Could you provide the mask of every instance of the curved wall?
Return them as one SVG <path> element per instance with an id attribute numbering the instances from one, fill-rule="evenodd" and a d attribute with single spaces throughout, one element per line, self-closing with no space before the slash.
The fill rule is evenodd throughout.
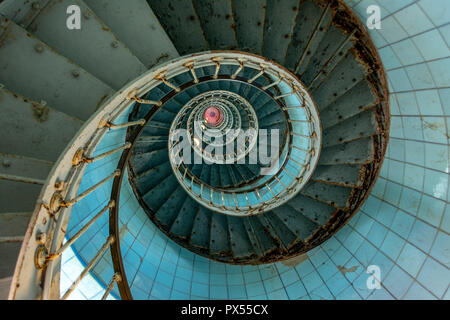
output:
<path id="1" fill-rule="evenodd" d="M 449 0 L 347 0 L 364 22 L 367 18 L 366 10 L 369 5 L 378 4 L 382 12 L 381 30 L 369 30 L 385 66 L 389 81 L 391 112 L 391 127 L 389 147 L 380 177 L 367 201 L 349 223 L 327 242 L 302 256 L 288 262 L 254 266 L 236 266 L 221 264 L 193 254 L 172 242 L 152 224 L 138 204 L 125 178 L 120 202 L 121 244 L 128 279 L 135 299 L 449 299 L 450 263 L 449 160 L 450 94 L 450 4 Z M 95 249 L 103 244 L 107 228 L 105 219 L 75 244 L 74 249 L 78 256 L 65 254 L 63 258 L 62 286 L 77 274 L 75 265 L 89 261 Z M 73 297 L 92 299 L 100 296 L 113 273 L 108 253 L 92 271 L 93 278 L 84 280 Z M 370 276 L 366 271 L 372 265 L 380 267 L 381 289 L 368 289 L 367 281 Z M 82 210 L 75 210 L 70 228 L 72 234 L 76 231 L 78 222 L 87 215 Z M 86 213 L 104 205 L 92 198 L 85 201 Z M 111 172 L 117 163 L 113 161 L 109 164 L 103 163 L 102 172 Z M 95 182 L 103 174 L 93 169 L 88 176 Z"/>

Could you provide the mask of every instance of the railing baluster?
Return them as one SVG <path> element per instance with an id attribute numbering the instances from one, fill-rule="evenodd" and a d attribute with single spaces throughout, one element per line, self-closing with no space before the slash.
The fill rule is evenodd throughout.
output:
<path id="1" fill-rule="evenodd" d="M 190 71 L 194 79 L 194 83 L 199 83 L 199 80 L 196 73 L 194 66 L 194 62 L 189 62 L 183 65 L 186 67 L 187 67 Z"/>
<path id="2" fill-rule="evenodd" d="M 49 261 L 54 260 L 62 255 L 64 251 L 68 248 L 80 238 L 98 219 L 108 210 L 115 206 L 115 201 L 111 200 L 108 204 L 84 226 L 69 240 L 59 249 L 54 253 L 48 255 L 46 260 Z"/>
<path id="3" fill-rule="evenodd" d="M 169 82 L 163 74 L 161 74 L 157 76 L 156 75 L 155 80 L 159 80 L 163 82 L 163 83 L 177 92 L 180 92 L 181 90 L 180 88 Z"/>
<path id="4" fill-rule="evenodd" d="M 117 274 L 114 274 L 109 284 L 107 289 L 102 297 L 101 301 L 102 300 L 106 300 L 107 298 L 110 294 L 113 289 L 115 284 L 121 281 L 122 281 L 122 276 L 121 278 L 120 274 L 116 273 Z"/>
<path id="5" fill-rule="evenodd" d="M 216 65 L 215 74 L 213 75 L 213 79 L 217 79 L 218 77 L 218 75 L 220 71 L 221 66 L 220 61 L 224 59 L 217 58 L 213 58 L 211 59 Z"/>
<path id="6" fill-rule="evenodd" d="M 276 81 L 270 84 L 263 87 L 262 90 L 266 91 L 268 89 L 279 84 L 279 82 L 280 84 L 283 78 L 280 76 L 279 75 L 279 79 Z"/>
<path id="7" fill-rule="evenodd" d="M 137 102 L 143 104 L 155 105 L 159 106 L 163 105 L 161 101 L 154 101 L 140 98 L 136 95 L 139 89 L 135 89 L 129 92 L 126 98 L 128 100 L 136 101 Z"/>
<path id="8" fill-rule="evenodd" d="M 76 203 L 84 198 L 94 191 L 103 184 L 108 181 L 120 175 L 122 171 L 118 170 L 117 169 L 114 173 L 99 182 L 93 186 L 89 188 L 79 195 L 73 199 L 68 201 L 66 201 L 62 200 L 61 195 L 59 192 L 55 193 L 51 200 L 49 205 L 50 209 L 56 212 L 59 208 L 63 207 L 67 208 L 72 206 Z"/>
<path id="9" fill-rule="evenodd" d="M 113 130 L 125 128 L 137 125 L 141 125 L 141 126 L 145 125 L 146 121 L 145 119 L 141 119 L 141 120 L 134 121 L 118 125 L 115 124 L 109 121 L 101 121 L 99 125 L 99 128 L 105 128 L 105 127 Z"/>
<path id="10" fill-rule="evenodd" d="M 235 211 L 237 212 L 239 211 L 236 197 L 236 195 L 234 192 L 232 193 L 235 205 Z"/>
<path id="11" fill-rule="evenodd" d="M 239 61 L 240 66 L 239 67 L 236 71 L 231 77 L 231 79 L 236 79 L 237 75 L 244 69 L 244 61 L 240 60 Z"/>
<path id="12" fill-rule="evenodd" d="M 256 75 L 247 81 L 250 85 L 252 83 L 257 79 L 264 74 L 265 70 L 265 69 L 262 65 L 261 67 L 261 71 Z"/>
<path id="13" fill-rule="evenodd" d="M 277 201 L 278 199 L 278 198 L 267 183 L 265 184 L 266 186 L 272 194 Z"/>
<path id="14" fill-rule="evenodd" d="M 121 146 L 92 158 L 88 157 L 87 158 L 84 154 L 85 150 L 81 148 L 75 154 L 71 163 L 75 166 L 79 165 L 81 163 L 92 163 L 96 161 L 100 160 L 117 152 L 122 150 L 131 148 L 132 145 L 131 142 L 127 142 L 127 143 Z"/>
<path id="15" fill-rule="evenodd" d="M 90 271 L 107 249 L 114 241 L 114 237 L 113 236 L 109 236 L 107 240 L 103 245 L 95 256 L 78 277 L 73 283 L 63 296 L 62 299 L 65 301 L 76 288 L 89 271 Z"/>

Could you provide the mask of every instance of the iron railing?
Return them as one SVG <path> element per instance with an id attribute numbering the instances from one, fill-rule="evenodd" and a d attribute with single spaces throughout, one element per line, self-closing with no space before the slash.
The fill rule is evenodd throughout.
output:
<path id="1" fill-rule="evenodd" d="M 132 299 L 120 250 L 119 225 L 119 212 L 120 190 L 132 147 L 136 142 L 143 128 L 163 106 L 165 102 L 186 88 L 200 82 L 210 80 L 215 77 L 240 81 L 255 85 L 256 76 L 251 79 L 243 79 L 239 76 L 244 68 L 260 69 L 259 76 L 263 75 L 278 79 L 273 83 L 260 89 L 267 90 L 276 85 L 280 87 L 281 94 L 277 96 L 271 95 L 276 101 L 284 101 L 290 95 L 296 96 L 304 105 L 293 106 L 285 102 L 282 109 L 287 116 L 290 133 L 290 146 L 293 146 L 295 123 L 306 123 L 312 126 L 311 136 L 314 143 L 308 150 L 311 157 L 310 164 L 301 181 L 297 178 L 296 185 L 289 186 L 289 191 L 294 194 L 306 183 L 318 159 L 320 147 L 320 124 L 316 108 L 308 92 L 289 71 L 260 57 L 240 52 L 208 52 L 175 59 L 149 71 L 125 87 L 107 100 L 102 106 L 83 126 L 56 162 L 42 189 L 20 252 L 9 294 L 9 299 L 61 299 L 59 280 L 62 254 L 80 238 L 99 219 L 109 212 L 109 234 L 105 236 L 104 244 L 98 249 L 97 253 L 87 264 L 83 271 L 66 292 L 62 295 L 62 299 L 67 299 L 77 286 L 109 249 L 114 269 L 114 273 L 108 281 L 104 281 L 105 292 L 103 298 L 107 298 L 116 284 L 122 299 Z M 78 232 L 64 242 L 68 238 L 67 229 L 72 210 L 84 199 L 101 187 L 109 186 L 112 181 L 110 196 L 104 199 L 107 204 L 82 226 Z M 117 167 L 105 177 L 80 191 L 82 182 L 88 166 L 92 165 L 120 154 Z M 129 131 L 125 141 L 121 141 L 119 145 L 96 156 L 97 148 L 110 131 L 124 128 Z M 150 105 L 150 111 L 141 119 L 122 123 L 117 120 L 131 112 L 133 107 L 141 104 Z M 143 99 L 149 91 L 163 83 L 170 91 L 159 102 Z M 213 66 L 217 69 L 213 76 L 202 78 L 195 73 L 197 68 Z M 171 82 L 173 78 L 184 73 L 190 73 L 193 81 L 179 86 Z M 225 64 L 238 66 L 232 75 L 219 75 L 220 68 Z M 269 180 L 264 186 L 279 201 L 288 201 L 280 197 Z M 295 117 L 295 110 L 309 110 L 307 120 Z M 278 85 L 285 83 L 293 90 L 288 92 Z M 273 178 L 279 185 L 283 183 L 278 175 Z M 249 190 L 244 196 L 248 202 Z M 288 172 L 285 164 L 281 170 Z M 292 154 L 288 154 L 288 158 L 294 160 Z M 235 213 L 234 207 L 230 212 Z"/>

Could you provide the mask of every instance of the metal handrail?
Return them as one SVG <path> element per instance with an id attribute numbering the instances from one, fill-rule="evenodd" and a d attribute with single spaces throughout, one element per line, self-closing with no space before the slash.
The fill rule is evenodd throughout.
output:
<path id="1" fill-rule="evenodd" d="M 236 190 L 230 190 L 230 188 L 223 188 L 213 187 L 203 182 L 191 172 L 189 168 L 183 163 L 174 165 L 172 156 L 171 161 L 173 170 L 179 182 L 188 193 L 193 193 L 193 198 L 202 204 L 211 206 L 224 213 L 235 215 L 249 215 L 262 212 L 285 202 L 292 197 L 301 189 L 298 185 L 304 185 L 310 177 L 317 163 L 316 151 L 320 148 L 320 124 L 316 107 L 304 86 L 294 77 L 284 70 L 271 70 L 271 65 L 267 63 L 263 64 L 252 63 L 252 56 L 236 61 L 228 60 L 223 57 L 216 57 L 210 58 L 216 67 L 213 79 L 227 79 L 226 75 L 219 76 L 220 65 L 227 64 L 234 65 L 238 63 L 239 67 L 230 79 L 236 79 L 239 73 L 247 67 L 258 68 L 258 75 L 246 80 L 241 76 L 240 80 L 257 87 L 265 92 L 273 99 L 278 101 L 289 126 L 289 146 L 288 153 L 277 173 L 261 185 L 248 189 L 243 188 Z M 292 157 L 291 148 L 295 146 L 292 142 L 294 136 L 311 139 L 308 150 L 304 150 L 308 155 L 313 165 L 306 163 L 301 163 Z M 274 197 L 275 201 L 263 201 L 257 205 L 250 205 L 248 198 L 248 192 L 260 191 L 266 188 Z M 254 82 L 266 73 L 278 76 L 277 80 L 265 86 L 258 85 Z M 291 91 L 275 96 L 269 89 L 277 86 L 283 82 L 289 85 Z M 299 123 L 308 124 L 311 135 L 307 136 L 293 131 L 293 126 Z M 306 110 L 307 120 L 292 119 L 289 112 L 299 108 Z M 297 106 L 288 106 L 282 99 L 299 94 L 298 101 L 302 102 Z M 291 160 L 302 168 L 294 174 L 288 172 L 285 165 Z M 281 182 L 280 175 L 286 171 L 294 178 L 288 186 Z M 224 194 L 232 194 L 235 207 L 225 205 Z M 188 66 L 189 72 L 194 73 L 197 65 L 203 65 L 196 60 L 192 60 Z M 247 206 L 239 206 L 235 197 L 241 194 L 245 196 Z M 220 191 L 222 198 L 222 203 L 215 203 L 211 194 Z M 185 117 L 181 117 L 179 122 L 172 125 L 171 132 L 182 124 Z M 282 190 L 276 193 L 272 190 L 273 184 L 278 184 L 282 186 Z M 175 145 L 169 141 L 169 155 L 174 155 L 173 150 Z M 210 195 L 209 199 L 203 196 L 203 189 L 209 189 L 206 193 Z M 199 193 L 193 191 L 196 184 L 201 189 Z M 197 83 L 202 82 L 202 78 L 195 77 Z M 178 149 L 176 154 L 182 151 Z M 201 59 L 201 56 L 195 58 Z"/>
<path id="2" fill-rule="evenodd" d="M 143 124 L 148 122 L 166 101 L 187 87 L 204 80 L 197 77 L 195 69 L 210 66 L 218 66 L 212 59 L 220 56 L 220 62 L 238 66 L 233 75 L 226 77 L 218 74 L 218 79 L 224 78 L 242 81 L 240 74 L 247 67 L 257 68 L 261 67 L 264 75 L 275 77 L 281 73 L 288 77 L 296 78 L 289 71 L 278 65 L 267 65 L 267 61 L 260 57 L 240 52 L 215 51 L 183 57 L 165 63 L 145 73 L 108 99 L 84 125 L 68 145 L 55 164 L 42 189 L 21 249 L 12 281 L 9 299 L 60 299 L 59 273 L 61 254 L 82 234 L 78 234 L 68 241 L 70 245 L 62 246 L 64 240 L 72 209 L 80 200 L 112 178 L 113 184 L 107 210 L 103 209 L 93 218 L 97 218 L 109 210 L 109 236 L 93 260 L 89 262 L 80 278 L 87 274 L 106 250 L 110 249 L 116 276 L 105 287 L 105 299 L 111 291 L 113 286 L 117 284 L 122 299 L 131 299 L 132 295 L 128 284 L 120 250 L 118 223 L 120 187 L 132 147 L 136 142 L 143 129 Z M 88 164 L 120 152 L 122 152 L 117 169 L 110 176 L 79 194 L 80 184 Z M 108 131 L 127 127 L 132 132 L 124 145 L 95 157 L 91 156 Z M 145 122 L 141 120 L 116 125 L 118 118 L 137 104 L 147 104 L 153 106 L 145 117 Z M 146 100 L 141 97 L 163 82 L 171 91 L 159 101 Z M 193 76 L 192 83 L 176 86 L 171 81 L 173 77 L 188 72 Z M 306 89 L 302 88 L 298 93 L 314 106 Z M 78 279 L 63 297 L 67 298 L 82 279 Z M 90 221 L 81 229 L 83 234 L 95 221 Z M 312 122 L 320 124 L 317 117 Z M 249 84 L 251 79 L 245 79 Z M 320 140 L 320 129 L 318 135 Z"/>

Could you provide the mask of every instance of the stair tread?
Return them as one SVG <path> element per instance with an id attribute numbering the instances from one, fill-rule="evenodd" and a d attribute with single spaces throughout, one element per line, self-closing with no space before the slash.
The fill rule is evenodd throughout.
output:
<path id="1" fill-rule="evenodd" d="M 214 1 L 206 0 L 198 0 L 194 2 L 195 10 L 201 23 L 202 29 L 211 49 L 216 50 L 232 50 L 237 48 L 237 44 L 236 33 L 234 29 L 234 22 L 232 18 L 232 14 L 231 1 L 225 0 L 218 0 Z"/>
<path id="2" fill-rule="evenodd" d="M 58 111 L 47 106 L 39 106 L 39 103 L 27 99 L 6 89 L 0 90 L 0 107 L 2 110 L 2 116 L 0 119 L 0 136 L 8 136 L 7 140 L 2 141 L 2 149 L 6 150 L 10 153 L 43 160 L 52 161 L 56 161 L 61 153 L 66 147 L 81 127 L 83 122 L 62 112 Z"/>
<path id="3" fill-rule="evenodd" d="M 211 217 L 210 246 L 210 254 L 218 256 L 231 256 L 230 241 L 228 230 L 228 223 L 227 216 L 219 213 L 211 212 L 210 211 Z"/>
<path id="4" fill-rule="evenodd" d="M 200 205 L 200 208 L 194 220 L 194 224 L 193 225 L 189 243 L 190 245 L 201 249 L 208 250 L 210 245 L 211 221 L 211 214 L 210 210 L 209 210 L 204 207 Z"/>
<path id="5" fill-rule="evenodd" d="M 292 35 L 298 14 L 299 10 L 299 0 L 275 0 L 273 1 L 268 1 L 267 4 L 264 28 L 263 51 L 263 56 L 268 59 L 276 61 L 282 65 L 283 65 L 285 57 Z"/>
<path id="6" fill-rule="evenodd" d="M 245 51 L 257 54 L 261 54 L 263 41 L 263 29 L 266 10 L 266 0 L 255 0 L 251 1 L 232 1 L 232 5 L 233 15 L 236 27 L 237 40 L 239 49 Z"/>
<path id="7" fill-rule="evenodd" d="M 364 170 L 364 167 L 360 165 L 319 165 L 314 172 L 312 179 L 319 182 L 333 184 L 350 187 L 357 188 L 361 188 L 363 183 L 362 179 Z"/>
<path id="8" fill-rule="evenodd" d="M 24 236 L 27 230 L 30 219 L 33 213 L 31 212 L 15 212 L 13 213 L 0 213 L 0 237 L 19 237 Z"/>
<path id="9" fill-rule="evenodd" d="M 186 200 L 187 194 L 184 189 L 179 185 L 176 190 L 170 195 L 168 199 L 159 209 L 155 214 L 155 217 L 165 228 L 170 229 L 174 222 L 177 216 Z"/>
<path id="10" fill-rule="evenodd" d="M 312 85 L 314 80 L 322 70 L 322 76 L 335 66 L 335 65 L 353 45 L 352 41 L 347 41 L 348 35 L 344 34 L 343 31 L 332 25 L 331 25 L 324 36 L 313 56 L 313 57 L 302 76 L 303 83 L 308 86 Z M 319 82 L 319 79 L 315 80 Z"/>
<path id="11" fill-rule="evenodd" d="M 245 229 L 244 218 L 232 216 L 227 216 L 228 224 L 228 230 L 230 237 L 230 244 L 233 255 L 234 258 L 239 259 L 250 257 L 255 254 L 254 248 L 251 242 Z"/>
<path id="12" fill-rule="evenodd" d="M 4 180 L 0 179 L 0 194 L 9 196 L 5 197 L 0 197 L 0 207 L 3 212 L 29 212 L 34 211 L 37 200 L 43 185 L 14 181 Z"/>
<path id="13" fill-rule="evenodd" d="M 350 51 L 333 70 L 329 73 L 327 78 L 320 84 L 320 87 L 316 87 L 312 94 L 316 101 L 317 106 L 320 112 L 327 106 L 338 98 L 343 95 L 365 77 L 367 76 L 368 72 L 362 64 L 358 60 L 352 51 Z"/>
<path id="14" fill-rule="evenodd" d="M 323 147 L 327 147 L 368 137 L 379 134 L 381 131 L 379 127 L 375 112 L 371 108 L 354 116 L 332 127 L 326 129 L 323 133 Z"/>
<path id="15" fill-rule="evenodd" d="M 152 0 L 146 0 L 171 39 L 174 45 L 180 54 L 183 55 L 196 52 L 201 52 L 209 49 L 209 45 L 204 36 L 200 21 L 193 6 L 192 2 L 183 0 L 164 1 Z"/>
<path id="16" fill-rule="evenodd" d="M 95 14 L 82 0 L 51 0 L 47 6 L 41 9 L 39 14 L 34 20 L 27 30 L 56 50 L 79 65 L 105 83 L 117 90 L 146 71 L 146 68 L 139 60 Z M 67 8 L 71 5 L 77 5 L 81 10 L 82 15 L 81 22 L 81 28 L 75 31 L 65 27 L 55 28 L 55 25 L 65 26 L 67 18 Z"/>
<path id="17" fill-rule="evenodd" d="M 122 0 L 84 0 L 86 3 L 95 13 L 121 40 L 147 68 L 151 68 L 156 65 L 175 58 L 179 56 L 177 51 L 163 28 L 145 0 L 136 0 L 125 2 Z"/>
<path id="18" fill-rule="evenodd" d="M 274 212 L 267 212 L 261 217 L 264 217 L 268 223 L 276 236 L 276 237 L 280 239 L 282 243 L 284 248 L 288 250 L 297 243 L 299 239 L 295 233 L 281 220 L 278 217 Z"/>
<path id="19" fill-rule="evenodd" d="M 155 166 L 163 163 L 168 161 L 168 152 L 167 148 L 159 150 L 153 151 L 147 153 L 139 154 L 132 156 L 130 162 L 130 166 L 135 174 L 139 174 L 146 171 L 151 169 Z"/>
<path id="20" fill-rule="evenodd" d="M 292 199 L 286 204 L 280 207 L 281 208 L 286 206 L 286 205 L 292 208 L 297 212 L 309 220 L 317 224 L 323 225 L 328 221 L 331 216 L 336 210 L 335 208 L 329 205 L 311 198 L 303 195 L 299 193 Z"/>
<path id="21" fill-rule="evenodd" d="M 314 1 L 303 1 L 300 7 L 298 22 L 295 26 L 292 40 L 287 51 L 284 65 L 291 70 L 295 70 L 299 61 L 304 54 L 308 44 L 324 11 L 324 7 L 318 6 Z"/>
<path id="22" fill-rule="evenodd" d="M 113 95 L 114 91 L 110 87 L 39 40 L 11 21 L 0 15 L 0 20 L 5 26 L 0 49 L 0 67 L 2 71 L 0 75 L 0 81 L 10 90 L 36 101 L 46 100 L 47 104 L 58 110 L 81 120 L 87 120 L 108 97 Z"/>
<path id="23" fill-rule="evenodd" d="M 364 79 L 330 105 L 325 107 L 321 112 L 320 116 L 324 130 L 337 124 L 373 106 L 377 103 L 377 99 L 367 79 Z"/>
<path id="24" fill-rule="evenodd" d="M 368 137 L 370 138 L 365 138 L 346 143 L 341 144 L 322 149 L 320 158 L 319 159 L 319 164 L 324 165 L 347 164 L 365 164 L 373 161 L 375 156 L 374 146 L 372 137 Z"/>
<path id="25" fill-rule="evenodd" d="M 190 237 L 195 217 L 199 209 L 199 204 L 193 199 L 189 196 L 187 196 L 185 201 L 182 206 L 170 230 L 170 233 L 177 237 L 187 241 Z"/>
<path id="26" fill-rule="evenodd" d="M 155 187 L 143 194 L 142 199 L 146 204 L 153 212 L 157 212 L 167 199 L 168 195 L 169 195 L 178 187 L 178 183 L 174 175 L 171 174 L 163 180 Z"/>
<path id="27" fill-rule="evenodd" d="M 326 184 L 314 181 L 310 181 L 300 192 L 302 194 L 323 202 L 328 204 L 336 208 L 343 209 L 347 208 L 349 205 L 349 199 L 352 193 L 352 188 L 345 187 Z"/>
<path id="28" fill-rule="evenodd" d="M 295 234 L 300 241 L 304 241 L 308 239 L 314 232 L 314 231 L 318 229 L 319 225 L 311 220 L 307 218 L 301 213 L 297 210 L 292 207 L 287 205 L 283 205 L 273 210 L 273 215 L 277 217 L 286 227 L 290 229 L 291 232 Z"/>
<path id="29" fill-rule="evenodd" d="M 0 153 L 0 175 L 23 177 L 32 179 L 45 181 L 47 178 L 54 164 L 53 162 L 11 154 Z"/>

